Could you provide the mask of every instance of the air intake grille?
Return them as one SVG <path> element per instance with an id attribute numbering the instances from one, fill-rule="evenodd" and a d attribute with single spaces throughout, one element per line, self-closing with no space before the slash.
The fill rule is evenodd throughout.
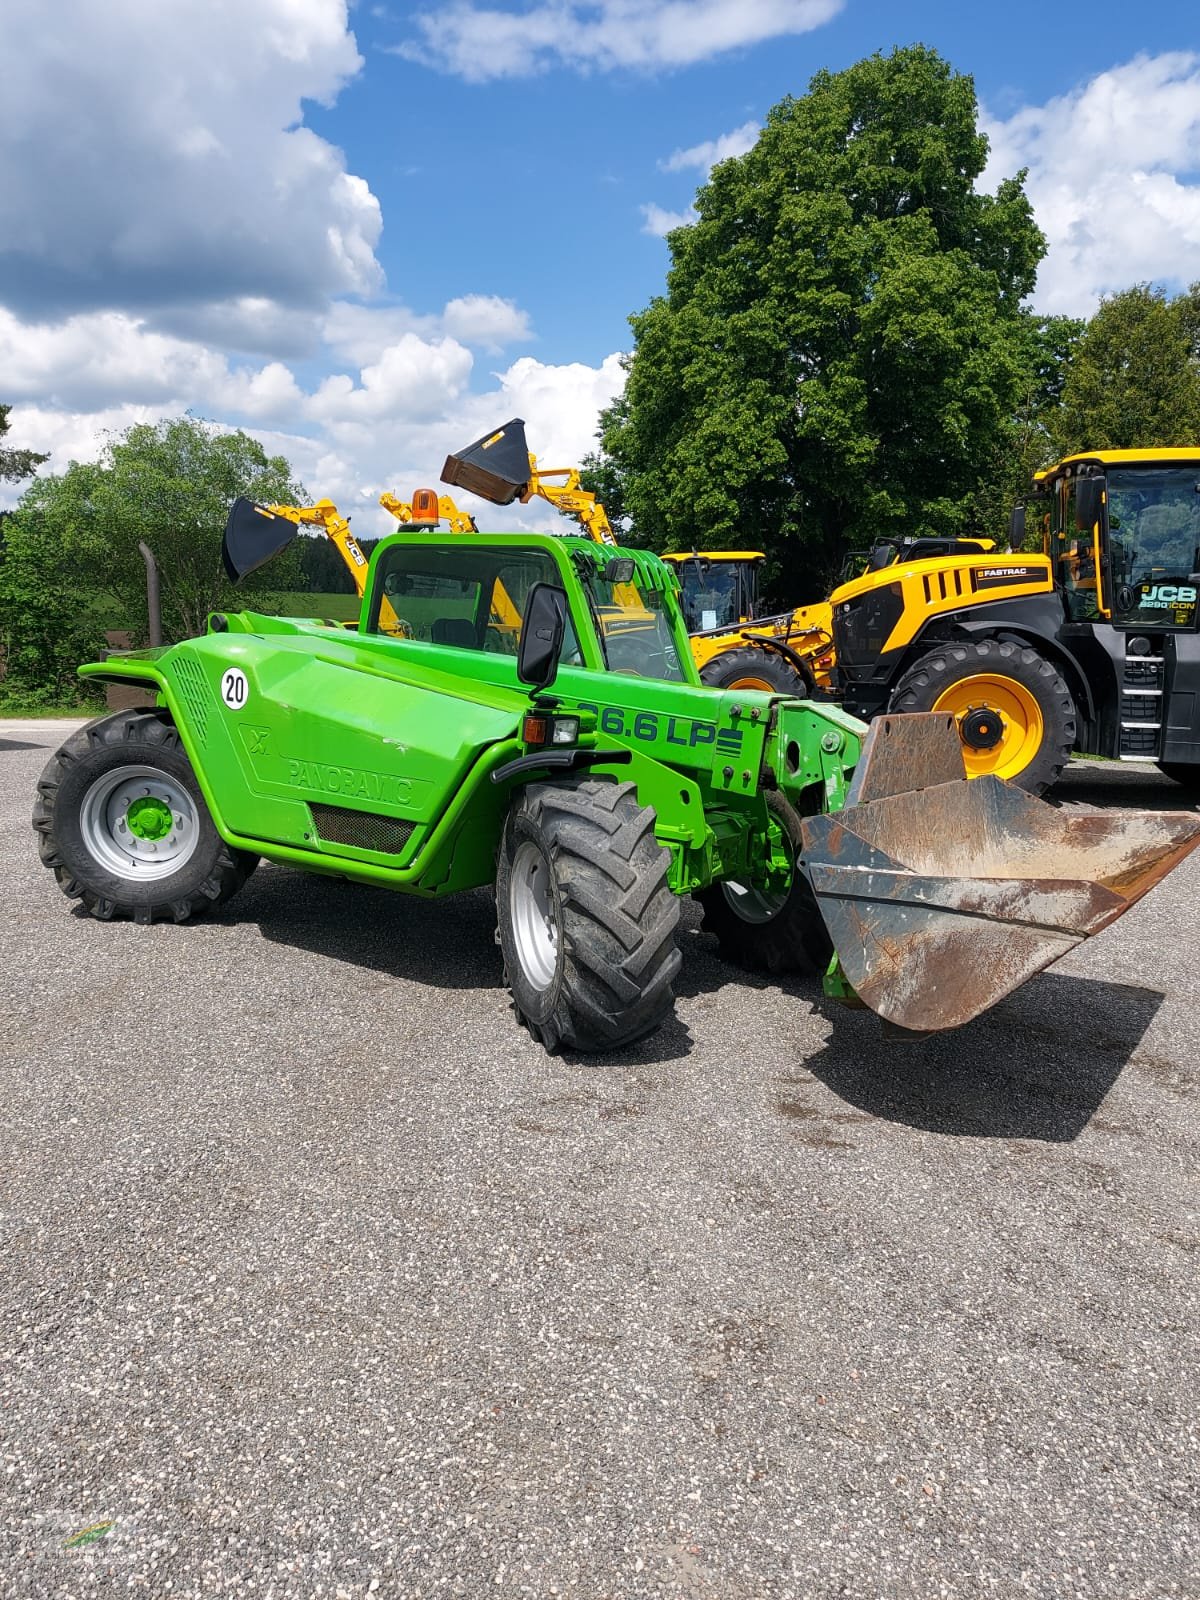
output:
<path id="1" fill-rule="evenodd" d="M 207 743 L 207 722 L 211 696 L 203 669 L 193 657 L 183 654 L 176 660 L 176 673 L 179 686 L 196 740 L 202 746 Z"/>
<path id="2" fill-rule="evenodd" d="M 319 837 L 325 842 L 345 845 L 354 848 L 395 855 L 401 853 L 413 830 L 413 824 L 395 818 L 319 803 L 312 803 L 309 808 Z"/>

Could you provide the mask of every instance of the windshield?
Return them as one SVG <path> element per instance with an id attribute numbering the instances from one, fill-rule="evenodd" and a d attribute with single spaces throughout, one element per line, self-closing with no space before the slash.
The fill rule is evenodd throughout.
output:
<path id="1" fill-rule="evenodd" d="M 1111 567 L 1114 584 L 1133 587 L 1185 581 L 1200 568 L 1200 466 L 1180 468 L 1110 468 L 1107 480 Z"/>
<path id="2" fill-rule="evenodd" d="M 738 574 L 731 564 L 705 561 L 701 559 L 680 563 L 677 569 L 682 586 L 682 603 L 685 621 L 689 633 L 707 631 L 736 625 L 740 620 Z"/>
<path id="3" fill-rule="evenodd" d="M 376 614 L 372 627 L 381 633 L 450 647 L 516 657 L 519 648 L 522 617 L 528 590 L 537 582 L 559 585 L 561 578 L 553 559 L 545 552 L 513 546 L 483 548 L 450 542 L 443 546 L 397 545 L 385 551 L 379 559 Z M 568 616 L 560 660 L 565 665 L 578 665 L 583 660 Z"/>
<path id="4" fill-rule="evenodd" d="M 599 576 L 591 562 L 581 574 L 592 608 L 598 636 L 609 670 L 643 677 L 680 681 L 684 678 L 669 616 L 664 610 L 662 595 L 653 589 L 644 588 L 635 580 L 612 584 Z"/>

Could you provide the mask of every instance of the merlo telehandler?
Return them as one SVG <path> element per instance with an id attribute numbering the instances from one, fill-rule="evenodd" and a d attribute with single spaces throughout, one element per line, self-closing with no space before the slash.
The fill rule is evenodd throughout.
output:
<path id="1" fill-rule="evenodd" d="M 493 885 L 504 969 L 518 1018 L 547 1049 L 611 1050 L 643 1037 L 671 1012 L 680 896 L 697 895 L 726 955 L 763 968 L 823 967 L 829 994 L 868 1005 L 899 1028 L 926 1032 L 966 1022 L 1120 914 L 1200 842 L 1200 818 L 1189 815 L 1073 814 L 1046 806 L 994 777 L 967 783 L 951 716 L 881 717 L 869 731 L 837 706 L 751 691 L 720 692 L 702 685 L 690 653 L 674 572 L 657 557 L 580 538 L 523 534 L 444 536 L 432 528 L 383 538 L 370 556 L 358 628 L 247 612 L 213 614 L 204 635 L 82 666 L 84 677 L 139 685 L 153 703 L 97 720 L 70 737 L 41 774 L 33 818 L 42 861 L 94 917 L 184 921 L 231 898 L 260 859 L 429 897 Z M 297 524 L 239 500 L 226 527 L 225 562 L 239 578 L 271 558 Z"/>

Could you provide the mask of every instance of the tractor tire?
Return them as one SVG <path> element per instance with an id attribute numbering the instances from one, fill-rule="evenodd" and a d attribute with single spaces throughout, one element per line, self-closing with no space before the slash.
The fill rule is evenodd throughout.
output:
<path id="1" fill-rule="evenodd" d="M 775 896 L 738 883 L 722 882 L 694 896 L 704 910 L 703 931 L 716 936 L 722 958 L 743 968 L 778 973 L 792 971 L 809 975 L 824 972 L 834 951 L 812 889 L 802 869 L 796 869 L 786 895 Z M 799 815 L 778 791 L 765 791 L 764 800 L 787 840 L 794 861 L 800 861 L 803 849 Z"/>
<path id="2" fill-rule="evenodd" d="M 98 919 L 130 918 L 141 925 L 168 918 L 180 924 L 225 902 L 241 887 L 257 864 L 257 856 L 229 848 L 218 835 L 175 726 L 163 714 L 150 710 L 128 710 L 94 721 L 74 734 L 47 764 L 39 780 L 32 821 L 43 865 L 52 870 L 62 891 Z"/>
<path id="3" fill-rule="evenodd" d="M 988 639 L 938 647 L 917 661 L 898 682 L 887 708 L 892 713 L 950 711 L 958 721 L 967 777 L 993 773 L 1036 797 L 1056 782 L 1070 758 L 1076 736 L 1076 711 L 1070 690 L 1056 667 L 1033 649 L 1009 639 Z M 974 743 L 968 717 L 975 722 Z"/>
<path id="4" fill-rule="evenodd" d="M 518 1019 L 549 1052 L 568 1047 L 592 1053 L 630 1045 L 656 1029 L 673 1012 L 672 982 L 683 960 L 674 940 L 681 906 L 666 882 L 671 854 L 654 839 L 654 810 L 639 805 L 633 783 L 589 778 L 529 785 L 515 799 L 506 823 L 497 868 L 498 927 L 505 972 Z"/>
<path id="5" fill-rule="evenodd" d="M 1168 762 L 1160 762 L 1157 767 L 1163 774 L 1182 787 L 1189 795 L 1200 796 L 1200 764 Z"/>
<path id="6" fill-rule="evenodd" d="M 812 694 L 813 682 L 777 651 L 747 645 L 715 655 L 700 672 L 701 679 L 706 685 L 726 690 L 749 689 L 807 699 Z"/>

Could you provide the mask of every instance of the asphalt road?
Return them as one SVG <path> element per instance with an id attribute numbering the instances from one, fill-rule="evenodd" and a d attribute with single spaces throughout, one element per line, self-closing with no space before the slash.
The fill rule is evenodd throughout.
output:
<path id="1" fill-rule="evenodd" d="M 889 1044 L 870 1015 L 824 1012 L 814 985 L 747 980 L 719 964 L 689 909 L 677 1020 L 636 1051 L 605 1060 L 546 1058 L 510 1017 L 485 895 L 434 906 L 265 866 L 217 922 L 146 929 L 79 918 L 38 864 L 27 819 L 34 780 L 65 725 L 0 724 L 3 1273 L 0 1288 L 0 1589 L 7 1595 L 492 1596 L 777 1600 L 787 1597 L 1078 1596 L 1141 1600 L 1200 1595 L 1197 1543 L 1199 859 L 1109 931 L 976 1023 L 920 1046 Z M 1179 806 L 1181 790 L 1113 767 L 1082 767 L 1058 791 L 1063 801 Z M 99 1542 L 68 1548 L 71 1536 L 108 1521 Z"/>

